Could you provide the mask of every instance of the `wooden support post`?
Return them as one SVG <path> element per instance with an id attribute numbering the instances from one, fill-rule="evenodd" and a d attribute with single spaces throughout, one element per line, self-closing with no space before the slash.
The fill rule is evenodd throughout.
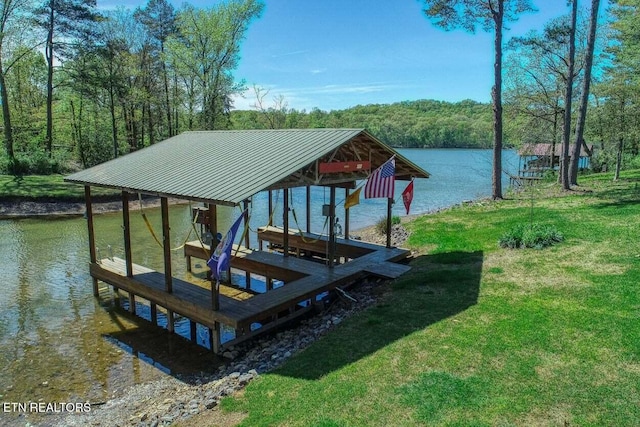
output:
<path id="1" fill-rule="evenodd" d="M 217 245 L 217 236 L 218 232 L 217 225 L 217 205 L 212 203 L 208 203 L 209 215 L 209 220 L 208 229 L 212 236 L 210 247 L 210 251 L 209 256 L 216 249 Z M 207 272 L 207 277 L 210 278 L 212 277 L 212 273 L 209 269 Z"/>
<path id="2" fill-rule="evenodd" d="M 272 226 L 273 224 L 273 214 L 272 216 L 273 209 L 272 190 L 269 190 L 268 193 L 268 226 Z"/>
<path id="3" fill-rule="evenodd" d="M 309 233 L 311 232 L 311 187 L 307 185 L 306 190 L 306 232 Z"/>
<path id="4" fill-rule="evenodd" d="M 197 343 L 197 323 L 192 320 L 190 320 L 190 337 L 192 342 Z"/>
<path id="5" fill-rule="evenodd" d="M 174 325 L 175 321 L 174 316 L 174 312 L 169 310 L 167 310 L 167 330 L 171 333 L 173 333 L 175 329 Z"/>
<path id="6" fill-rule="evenodd" d="M 133 266 L 131 244 L 130 222 L 129 201 L 129 193 L 126 191 L 122 191 L 122 199 L 123 221 L 124 245 L 125 254 L 126 274 L 127 277 L 133 277 Z"/>
<path id="7" fill-rule="evenodd" d="M 392 220 L 391 221 L 392 215 L 393 198 L 388 198 L 387 209 L 387 227 L 386 246 L 387 248 L 391 248 L 391 236 L 392 232 L 391 228 Z"/>
<path id="8" fill-rule="evenodd" d="M 136 313 L 136 309 L 135 294 L 129 292 L 129 311 L 130 313 L 135 315 Z"/>
<path id="9" fill-rule="evenodd" d="M 90 186 L 84 186 L 85 194 L 86 214 L 88 233 L 89 244 L 90 262 L 95 264 L 97 261 L 96 254 L 95 237 L 93 219 L 92 206 L 91 197 Z M 98 282 L 96 278 L 92 277 L 93 289 L 94 296 L 97 297 L 99 296 Z"/>
<path id="10" fill-rule="evenodd" d="M 350 211 L 349 209 L 345 209 L 344 226 L 344 236 L 345 240 L 349 240 L 350 228 Z M 350 194 L 350 192 L 349 188 L 345 188 L 345 201 L 347 200 Z M 346 257 L 345 260 L 349 260 Z"/>
<path id="11" fill-rule="evenodd" d="M 335 261 L 335 209 L 336 189 L 333 185 L 330 189 L 329 226 L 329 236 L 328 255 L 327 253 L 328 260 L 328 264 L 329 268 L 333 268 Z"/>
<path id="12" fill-rule="evenodd" d="M 211 204 L 209 205 L 210 213 L 210 225 L 209 223 L 210 230 L 213 236 L 212 243 L 210 247 L 211 253 L 214 251 L 218 244 L 217 237 L 217 205 Z M 219 311 L 219 285 L 218 280 L 214 276 L 212 271 L 209 277 L 211 280 L 211 306 L 213 311 Z"/>
<path id="13" fill-rule="evenodd" d="M 283 189 L 284 194 L 283 201 L 283 226 L 284 230 L 283 237 L 283 253 L 285 257 L 289 256 L 289 199 L 288 188 Z"/>
<path id="14" fill-rule="evenodd" d="M 213 329 L 209 328 L 210 344 L 211 351 L 217 354 L 220 352 L 221 341 L 220 338 L 220 323 L 216 322 L 214 323 L 214 327 Z"/>
<path id="15" fill-rule="evenodd" d="M 157 323 L 157 305 L 151 301 L 150 306 L 151 321 L 156 327 Z"/>
<path id="16" fill-rule="evenodd" d="M 243 202 L 244 215 L 244 227 L 246 231 L 244 244 L 247 249 L 250 247 L 250 232 L 248 224 L 249 222 L 249 202 L 246 198 Z M 248 270 L 245 273 L 245 281 L 246 289 L 249 290 L 251 289 L 251 274 Z"/>
<path id="17" fill-rule="evenodd" d="M 165 286 L 165 291 L 168 293 L 172 293 L 172 274 L 171 257 L 170 234 L 169 214 L 168 205 L 168 199 L 165 197 L 161 197 L 161 206 L 162 222 L 163 240 L 164 262 Z"/>

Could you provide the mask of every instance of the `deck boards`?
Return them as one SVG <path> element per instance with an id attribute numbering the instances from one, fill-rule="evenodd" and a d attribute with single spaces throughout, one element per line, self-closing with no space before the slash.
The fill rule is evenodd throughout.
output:
<path id="1" fill-rule="evenodd" d="M 294 229 L 290 229 L 288 243 L 290 248 L 319 253 L 326 254 L 327 250 L 327 246 L 328 236 L 304 232 Z M 381 245 L 350 239 L 336 238 L 336 257 L 356 258 L 380 249 Z M 280 245 L 282 245 L 284 240 L 284 231 L 282 228 L 273 226 L 258 227 L 258 237 L 259 241 L 266 241 Z"/>
<path id="2" fill-rule="evenodd" d="M 396 278 L 411 268 L 394 262 L 408 258 L 409 250 L 398 248 L 390 248 L 365 242 L 339 239 L 338 247 L 342 247 L 341 253 L 351 261 L 330 268 L 321 263 L 280 254 L 254 250 L 235 246 L 230 266 L 267 277 L 281 279 L 286 278 L 284 286 L 255 295 L 232 288 L 221 287 L 219 310 L 212 310 L 210 288 L 206 282 L 199 283 L 173 278 L 173 293 L 166 292 L 164 274 L 142 266 L 133 264 L 133 277 L 127 277 L 124 259 L 104 259 L 90 266 L 92 276 L 206 326 L 212 328 L 218 323 L 223 323 L 237 330 L 253 334 L 249 325 L 255 322 L 271 321 L 281 314 L 297 308 L 299 303 L 341 286 L 346 286 L 370 274 L 387 278 Z M 207 259 L 210 250 L 198 241 L 192 241 L 185 246 L 185 256 Z M 267 226 L 262 238 L 268 237 L 276 242 L 284 236 L 280 229 Z M 298 235 L 299 241 L 292 237 L 291 242 L 309 244 Z"/>

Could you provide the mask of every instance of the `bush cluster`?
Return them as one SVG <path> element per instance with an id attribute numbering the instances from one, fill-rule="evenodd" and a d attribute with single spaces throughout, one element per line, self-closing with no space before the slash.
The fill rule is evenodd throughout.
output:
<path id="1" fill-rule="evenodd" d="M 382 234 L 386 234 L 387 232 L 387 217 L 381 217 L 376 224 L 376 229 L 378 233 Z M 396 225 L 401 223 L 401 220 L 399 216 L 395 215 L 391 217 L 391 226 Z"/>
<path id="2" fill-rule="evenodd" d="M 519 224 L 513 227 L 509 230 L 500 238 L 499 243 L 500 247 L 513 249 L 520 248 L 533 248 L 540 249 L 564 241 L 564 236 L 554 226 L 534 223 L 532 224 Z"/>
<path id="3" fill-rule="evenodd" d="M 46 175 L 63 173 L 67 172 L 67 168 L 64 166 L 64 162 L 60 159 L 56 157 L 50 158 L 47 154 L 42 151 L 38 151 L 29 155 L 18 153 L 12 160 L 5 156 L 0 157 L 0 174 L 5 174 L 17 176 L 30 175 Z"/>

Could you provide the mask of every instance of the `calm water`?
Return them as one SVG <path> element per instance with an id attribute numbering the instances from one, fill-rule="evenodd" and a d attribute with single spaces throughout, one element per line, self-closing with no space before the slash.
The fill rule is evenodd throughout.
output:
<path id="1" fill-rule="evenodd" d="M 154 379 L 166 372 L 179 373 L 215 369 L 217 361 L 207 350 L 128 315 L 117 306 L 111 295 L 106 293 L 99 303 L 94 297 L 87 265 L 88 253 L 86 222 L 82 217 L 63 220 L 3 220 L 0 225 L 0 402 L 21 402 L 36 401 L 55 402 L 84 401 L 97 402 L 104 401 L 129 385 Z M 431 173 L 431 179 L 416 181 L 412 215 L 491 195 L 491 152 L 487 150 L 401 150 L 402 154 Z M 162 250 L 151 237 L 138 213 L 132 213 L 133 262 L 162 270 Z M 99 254 L 124 257 L 120 213 L 100 215 L 95 218 L 96 239 Z M 351 210 L 352 229 L 372 224 L 386 214 L 386 201 L 366 200 Z M 187 238 L 190 227 L 189 205 L 171 206 L 172 246 L 178 246 Z M 251 229 L 267 223 L 267 195 L 262 193 L 254 198 L 251 208 Z M 312 230 L 321 232 L 324 221 L 319 215 L 322 203 L 328 203 L 328 190 L 314 189 L 312 207 Z M 302 226 L 306 217 L 304 191 L 294 191 L 291 204 Z M 188 274 L 180 251 L 175 251 L 172 265 L 175 277 L 184 277 Z M 237 210 L 221 209 L 219 227 L 224 230 L 237 215 Z M 517 162 L 516 154 L 508 150 L 504 155 L 506 168 L 513 171 Z M 159 211 L 146 210 L 157 232 L 161 229 Z M 281 195 L 276 202 L 275 224 L 282 224 Z M 198 330 L 198 342 L 203 345 L 208 341 L 207 330 Z M 176 326 L 179 333 L 188 337 L 188 324 L 183 321 Z M 405 215 L 404 208 L 400 201 L 394 208 L 394 214 Z M 399 196 L 406 183 L 399 183 L 395 193 Z M 0 413 L 0 424 L 7 420 L 7 414 Z M 343 220 L 345 211 L 338 209 L 337 215 Z M 342 201 L 345 194 L 339 190 L 337 200 Z"/>

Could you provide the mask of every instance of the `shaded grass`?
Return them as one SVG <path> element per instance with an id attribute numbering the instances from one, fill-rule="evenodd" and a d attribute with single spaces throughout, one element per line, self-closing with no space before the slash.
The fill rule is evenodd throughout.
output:
<path id="1" fill-rule="evenodd" d="M 58 201 L 80 201 L 84 200 L 84 187 L 81 185 L 64 182 L 62 175 L 34 175 L 18 177 L 10 175 L 0 175 L 0 200 Z M 98 199 L 115 199 L 120 193 L 115 190 L 96 187 L 92 187 L 92 194 Z"/>
<path id="2" fill-rule="evenodd" d="M 639 171 L 630 171 L 616 184 L 597 174 L 584 180 L 581 190 L 563 194 L 552 187 L 540 189 L 533 203 L 536 222 L 553 225 L 565 235 L 566 242 L 543 250 L 510 251 L 497 246 L 501 233 L 531 217 L 531 199 L 524 194 L 502 202 L 458 208 L 439 214 L 421 217 L 410 223 L 412 247 L 421 254 L 412 263 L 412 271 L 390 284 L 388 296 L 380 304 L 343 322 L 340 327 L 286 363 L 282 368 L 251 383 L 242 396 L 223 400 L 223 409 L 248 413 L 242 425 L 332 426 L 409 425 L 509 426 L 514 425 L 640 425 L 640 242 L 636 225 L 640 222 L 640 195 L 635 185 L 640 179 Z"/>

